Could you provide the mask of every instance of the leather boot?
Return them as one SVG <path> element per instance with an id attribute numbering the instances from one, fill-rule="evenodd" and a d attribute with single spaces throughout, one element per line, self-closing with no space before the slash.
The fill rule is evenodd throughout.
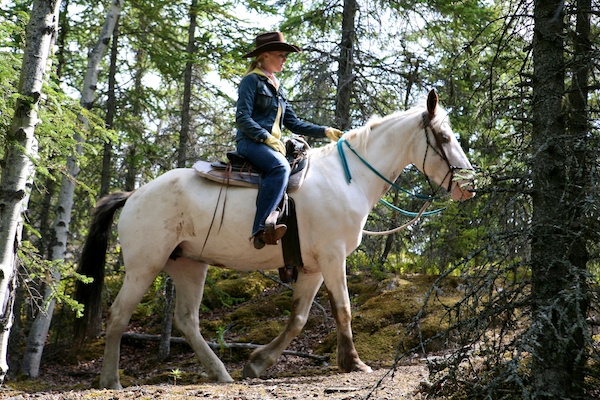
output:
<path id="1" fill-rule="evenodd" d="M 267 227 L 262 231 L 255 235 L 253 239 L 253 244 L 256 249 L 261 249 L 267 244 L 271 245 L 275 245 L 279 244 L 279 240 L 283 237 L 287 230 L 287 226 L 283 224 L 278 224 L 276 225 Z"/>
<path id="2" fill-rule="evenodd" d="M 285 234 L 287 230 L 287 226 L 283 224 L 278 224 L 273 226 L 267 226 L 264 231 L 263 235 L 263 239 L 267 244 L 274 245 L 278 245 L 279 241 Z"/>

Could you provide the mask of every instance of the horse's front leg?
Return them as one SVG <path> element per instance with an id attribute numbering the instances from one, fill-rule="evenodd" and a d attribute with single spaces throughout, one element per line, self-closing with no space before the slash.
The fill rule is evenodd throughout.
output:
<path id="1" fill-rule="evenodd" d="M 256 350 L 251 354 L 250 358 L 243 371 L 243 378 L 249 378 L 258 377 L 269 367 L 275 363 L 278 358 L 291 342 L 299 333 L 306 323 L 311 306 L 314 298 L 323 281 L 323 278 L 320 272 L 307 273 L 302 267 L 298 272 L 298 279 L 293 296 L 293 302 L 291 314 L 287 325 L 284 331 L 268 344 Z"/>
<path id="2" fill-rule="evenodd" d="M 323 274 L 329 297 L 334 318 L 335 318 L 337 330 L 337 360 L 338 368 L 343 372 L 361 371 L 364 372 L 372 372 L 371 368 L 360 360 L 354 345 L 351 324 L 351 310 L 346 278 L 346 264 L 344 258 L 336 267 L 333 263 L 323 267 Z"/>

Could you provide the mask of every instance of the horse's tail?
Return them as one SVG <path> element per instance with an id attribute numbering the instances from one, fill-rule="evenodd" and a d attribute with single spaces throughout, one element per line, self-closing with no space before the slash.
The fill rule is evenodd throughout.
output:
<path id="1" fill-rule="evenodd" d="M 101 294 L 104 282 L 105 258 L 114 216 L 117 210 L 122 207 L 133 192 L 118 192 L 109 195 L 99 200 L 93 214 L 92 223 L 82 251 L 77 272 L 82 275 L 93 278 L 92 282 L 87 284 L 77 279 L 74 299 L 84 306 L 83 318 L 75 318 L 74 347 L 79 347 L 88 336 L 96 336 L 100 324 L 101 302 Z"/>

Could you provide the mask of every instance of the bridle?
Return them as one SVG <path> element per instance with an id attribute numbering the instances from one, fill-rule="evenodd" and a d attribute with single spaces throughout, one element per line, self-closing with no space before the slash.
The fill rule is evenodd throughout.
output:
<path id="1" fill-rule="evenodd" d="M 427 147 L 423 159 L 422 170 L 430 186 L 435 194 L 440 189 L 434 189 L 434 186 L 425 170 L 425 164 L 429 149 L 431 148 L 438 156 L 444 160 L 448 168 L 448 170 L 442 182 L 450 175 L 450 179 L 446 190 L 450 193 L 452 189 L 452 185 L 454 181 L 454 175 L 455 171 L 465 169 L 465 168 L 452 165 L 449 160 L 442 146 L 444 139 L 441 134 L 433 126 L 431 122 L 431 115 L 427 112 L 423 112 L 422 117 Z M 428 127 L 431 132 L 435 140 L 435 145 L 432 144 L 428 133 Z"/>
<path id="2" fill-rule="evenodd" d="M 426 202 L 418 213 L 404 210 L 386 201 L 382 198 L 380 202 L 390 208 L 407 216 L 414 217 L 411 221 L 399 227 L 383 232 L 375 232 L 367 231 L 363 229 L 363 233 L 373 235 L 384 235 L 396 232 L 403 229 L 417 221 L 422 216 L 429 216 L 443 211 L 446 207 L 441 208 L 431 211 L 425 211 L 436 197 L 437 192 L 441 186 L 435 189 L 429 177 L 425 171 L 425 163 L 430 148 L 440 157 L 445 161 L 448 167 L 448 171 L 443 180 L 450 175 L 450 179 L 447 190 L 450 194 L 454 178 L 454 173 L 456 170 L 469 169 L 455 166 L 451 164 L 442 145 L 444 139 L 440 133 L 432 126 L 430 113 L 424 112 L 422 116 L 424 131 L 427 145 L 423 160 L 422 171 L 433 191 L 433 195 L 420 195 L 404 189 L 388 179 L 373 167 L 362 157 L 355 150 L 343 137 L 338 140 L 337 147 L 346 178 L 347 183 L 350 184 L 352 179 L 344 151 L 344 144 L 366 166 L 380 178 L 392 187 L 405 193 L 415 198 L 426 200 Z M 435 146 L 431 143 L 427 129 L 429 129 L 432 133 L 435 140 Z"/>

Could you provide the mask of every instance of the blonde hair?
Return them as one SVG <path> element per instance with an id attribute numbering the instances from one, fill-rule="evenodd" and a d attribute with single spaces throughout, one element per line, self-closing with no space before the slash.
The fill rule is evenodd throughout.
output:
<path id="1" fill-rule="evenodd" d="M 255 57 L 255 58 L 249 65 L 246 71 L 245 75 L 247 75 L 257 68 L 261 67 L 261 62 L 265 53 L 262 53 Z"/>

